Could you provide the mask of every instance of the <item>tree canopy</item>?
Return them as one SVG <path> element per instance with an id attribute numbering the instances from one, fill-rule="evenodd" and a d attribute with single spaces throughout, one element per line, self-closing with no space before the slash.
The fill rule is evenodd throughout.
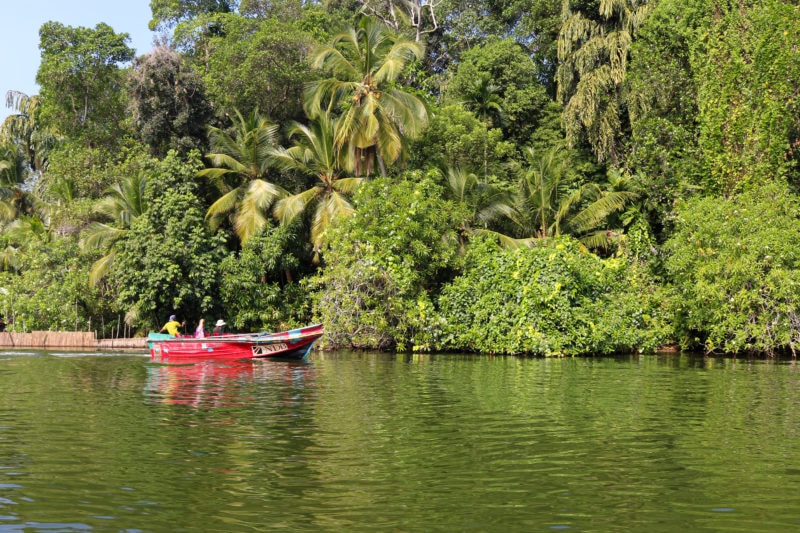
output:
<path id="1" fill-rule="evenodd" d="M 273 329 L 323 320 L 327 346 L 405 350 L 466 350 L 556 355 L 641 351 L 667 343 L 708 352 L 794 354 L 800 334 L 793 253 L 800 213 L 793 205 L 800 190 L 800 61 L 800 9 L 795 2 L 712 0 L 502 0 L 498 1 L 290 0 L 151 0 L 151 27 L 161 32 L 156 48 L 135 58 L 126 35 L 101 22 L 91 29 L 49 21 L 40 28 L 39 94 L 7 93 L 10 115 L 0 128 L 0 278 L 0 300 L 16 327 L 94 328 L 102 337 L 121 315 L 139 335 L 176 312 L 192 320 L 227 315 L 236 328 Z M 45 288 L 35 278 L 51 283 L 59 311 L 48 314 Z"/>

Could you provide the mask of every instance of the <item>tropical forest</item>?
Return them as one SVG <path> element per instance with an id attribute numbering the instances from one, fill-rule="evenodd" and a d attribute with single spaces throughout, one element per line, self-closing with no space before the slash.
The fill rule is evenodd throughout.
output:
<path id="1" fill-rule="evenodd" d="M 677 349 L 730 355 L 793 356 L 800 346 L 800 9 L 796 0 L 150 0 L 154 48 L 140 55 L 108 24 L 76 28 L 52 20 L 39 28 L 38 95 L 11 90 L 4 97 L 10 113 L 0 127 L 0 310 L 11 331 L 94 331 L 99 338 L 146 336 L 174 314 L 189 325 L 224 319 L 233 331 L 277 331 L 319 322 L 324 324 L 323 349 L 464 352 L 558 357 Z"/>

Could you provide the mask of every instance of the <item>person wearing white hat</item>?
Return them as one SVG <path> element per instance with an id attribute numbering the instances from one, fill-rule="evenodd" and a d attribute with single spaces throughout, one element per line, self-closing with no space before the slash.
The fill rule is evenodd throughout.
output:
<path id="1" fill-rule="evenodd" d="M 219 335 L 223 334 L 224 330 L 224 326 L 226 325 L 225 321 L 221 319 L 219 319 L 216 323 L 216 324 L 213 330 L 213 334 L 215 335 Z"/>

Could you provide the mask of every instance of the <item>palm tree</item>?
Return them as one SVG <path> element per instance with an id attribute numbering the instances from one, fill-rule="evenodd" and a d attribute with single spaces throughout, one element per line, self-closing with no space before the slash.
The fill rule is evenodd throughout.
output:
<path id="1" fill-rule="evenodd" d="M 31 212 L 35 199 L 25 191 L 24 183 L 28 175 L 28 165 L 23 150 L 16 144 L 8 142 L 0 145 L 0 217 L 10 221 L 15 219 L 19 216 Z"/>
<path id="2" fill-rule="evenodd" d="M 81 243 L 84 249 L 101 249 L 105 255 L 94 263 L 90 272 L 90 284 L 95 285 L 105 276 L 113 264 L 118 245 L 127 234 L 132 222 L 146 211 L 144 196 L 147 182 L 145 174 L 139 174 L 125 177 L 108 189 L 108 195 L 100 200 L 95 207 L 95 212 L 114 223 L 94 222 L 85 229 Z"/>
<path id="3" fill-rule="evenodd" d="M 233 136 L 218 128 L 210 127 L 210 138 L 213 152 L 205 155 L 214 167 L 202 170 L 196 175 L 209 178 L 220 190 L 221 196 L 208 209 L 206 218 L 213 230 L 228 216 L 232 217 L 234 228 L 242 243 L 263 230 L 267 223 L 267 213 L 274 202 L 285 194 L 285 190 L 265 179 L 272 162 L 272 155 L 275 148 L 278 126 L 261 117 L 257 109 L 245 119 L 237 109 L 235 129 Z"/>
<path id="4" fill-rule="evenodd" d="M 352 215 L 354 209 L 347 198 L 364 179 L 345 176 L 342 154 L 335 144 L 337 120 L 324 113 L 317 116 L 309 126 L 295 123 L 289 133 L 290 138 L 295 138 L 294 145 L 288 149 L 278 148 L 274 153 L 276 165 L 280 168 L 300 172 L 304 174 L 316 176 L 318 183 L 308 190 L 283 198 L 277 202 L 274 211 L 277 218 L 283 224 L 287 224 L 306 211 L 310 205 L 315 205 L 311 221 L 311 241 L 313 245 L 316 259 L 326 239 L 328 229 L 340 219 Z"/>
<path id="5" fill-rule="evenodd" d="M 386 164 L 395 162 L 401 156 L 404 138 L 418 138 L 427 126 L 428 116 L 424 103 L 414 95 L 397 86 L 397 81 L 408 62 L 423 58 L 424 44 L 405 39 L 391 32 L 387 26 L 370 17 L 362 17 L 355 28 L 334 37 L 331 44 L 315 49 L 311 57 L 311 66 L 330 72 L 333 77 L 311 83 L 306 87 L 305 105 L 308 116 L 314 118 L 325 111 L 342 115 L 334 141 L 339 149 L 348 148 L 348 167 L 358 175 L 370 173 L 373 161 L 377 161 L 382 176 L 386 177 Z"/>
<path id="6" fill-rule="evenodd" d="M 5 228 L 5 234 L 14 242 L 23 246 L 35 241 L 46 243 L 53 241 L 55 236 L 54 227 L 52 223 L 52 214 L 54 207 L 38 199 L 34 198 L 34 205 L 30 211 L 20 214 Z"/>
<path id="7" fill-rule="evenodd" d="M 509 217 L 513 216 L 513 208 L 508 194 L 478 180 L 475 174 L 461 167 L 446 167 L 443 172 L 448 186 L 448 196 L 460 206 L 464 208 L 464 218 L 458 221 L 459 248 L 463 251 L 469 238 L 474 234 L 486 232 L 488 227 L 491 222 L 503 216 Z"/>
<path id="8" fill-rule="evenodd" d="M 622 117 L 627 105 L 623 82 L 626 74 L 628 55 L 636 32 L 650 12 L 652 2 L 645 0 L 600 0 L 597 12 L 583 12 L 579 9 L 572 9 L 569 0 L 564 0 L 563 22 L 558 39 L 558 58 L 560 62 L 556 75 L 558 99 L 565 105 L 562 119 L 570 143 L 585 135 L 599 161 L 609 159 L 616 164 L 618 156 L 618 136 L 623 124 Z"/>
<path id="9" fill-rule="evenodd" d="M 482 72 L 469 88 L 464 102 L 471 111 L 490 128 L 494 126 L 501 126 L 506 118 L 502 107 L 502 101 L 499 95 L 500 87 L 493 82 L 491 78 L 491 74 L 487 72 Z M 487 140 L 484 138 L 484 181 L 486 181 L 488 176 L 488 149 Z"/>
<path id="10" fill-rule="evenodd" d="M 493 82 L 490 72 L 481 72 L 468 89 L 465 95 L 464 104 L 480 119 L 490 127 L 501 126 L 505 118 L 500 95 L 500 87 Z"/>
<path id="11" fill-rule="evenodd" d="M 622 210 L 625 205 L 639 197 L 636 193 L 626 190 L 605 189 L 595 183 L 578 184 L 569 155 L 560 147 L 553 148 L 540 155 L 530 147 L 524 150 L 527 166 L 522 173 L 513 202 L 514 210 L 510 217 L 522 238 L 501 237 L 501 242 L 507 247 L 529 246 L 537 239 L 569 234 L 577 238 L 587 247 L 605 247 L 616 232 L 606 229 L 599 229 L 608 216 Z"/>
<path id="12" fill-rule="evenodd" d="M 0 127 L 0 142 L 10 142 L 19 145 L 24 153 L 27 163 L 34 172 L 41 172 L 46 168 L 48 154 L 57 145 L 58 140 L 56 136 L 42 129 L 39 124 L 38 119 L 41 101 L 38 95 L 29 96 L 19 91 L 7 91 L 6 96 L 6 106 L 15 112 L 7 116 Z"/>

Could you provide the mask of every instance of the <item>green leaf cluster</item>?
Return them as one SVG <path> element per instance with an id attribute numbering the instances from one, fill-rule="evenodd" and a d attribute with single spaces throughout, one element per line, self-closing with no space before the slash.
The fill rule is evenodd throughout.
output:
<path id="1" fill-rule="evenodd" d="M 125 311 L 128 323 L 142 325 L 158 323 L 171 313 L 190 319 L 196 319 L 216 309 L 216 295 L 219 289 L 219 266 L 225 256 L 224 235 L 211 233 L 204 223 L 204 211 L 193 191 L 192 178 L 199 167 L 199 153 L 187 162 L 181 161 L 173 151 L 160 164 L 158 174 L 148 182 L 149 209 L 132 222 L 125 244 L 117 254 L 111 276 L 114 286 L 119 287 L 116 304 Z"/>
<path id="2" fill-rule="evenodd" d="M 456 234 L 451 226 L 453 205 L 441 199 L 444 191 L 429 179 L 423 177 L 419 182 L 378 179 L 364 183 L 354 198 L 355 214 L 333 229 L 325 256 L 326 266 L 313 281 L 316 319 L 326 324 L 329 333 L 326 338 L 327 344 L 338 347 L 394 349 L 421 349 L 427 346 L 428 321 L 433 317 L 432 296 L 458 261 Z"/>
<path id="3" fill-rule="evenodd" d="M 800 8 L 795 4 L 774 0 L 756 3 L 744 10 L 738 1 L 718 0 L 709 8 L 714 10 L 705 45 L 693 59 L 698 78 L 698 100 L 700 131 L 699 143 L 708 173 L 704 186 L 705 191 L 726 196 L 744 190 L 756 188 L 770 181 L 788 178 L 795 168 L 798 158 L 797 147 L 800 135 L 800 63 L 797 50 L 800 45 Z"/>
<path id="4" fill-rule="evenodd" d="M 666 266 L 673 293 L 670 308 L 678 338 L 683 347 L 713 352 L 742 353 L 754 352 L 774 354 L 783 351 L 795 352 L 800 335 L 800 316 L 797 303 L 800 299 L 800 248 L 796 245 L 800 232 L 800 198 L 776 184 L 729 199 L 714 197 L 697 198 L 680 204 L 675 222 L 676 230 L 665 246 L 668 254 Z"/>
<path id="5" fill-rule="evenodd" d="M 220 303 L 225 311 L 226 321 L 240 331 L 278 331 L 299 327 L 308 323 L 310 312 L 310 304 L 305 285 L 297 283 L 284 283 L 284 272 L 298 269 L 301 260 L 290 248 L 296 236 L 291 225 L 270 229 L 248 240 L 238 254 L 231 254 L 222 261 L 221 268 Z"/>
<path id="6" fill-rule="evenodd" d="M 532 247 L 503 250 L 492 240 L 486 239 L 469 247 L 464 271 L 444 288 L 438 302 L 440 318 L 435 346 L 440 349 L 469 350 L 486 353 L 556 356 L 610 353 L 624 351 L 653 350 L 669 338 L 667 315 L 661 307 L 657 287 L 643 269 L 622 259 L 603 259 L 586 252 L 573 238 L 561 237 L 543 241 Z"/>
<path id="7" fill-rule="evenodd" d="M 19 271 L 0 271 L 0 313 L 14 331 L 50 330 L 55 331 L 81 331 L 102 329 L 102 316 L 109 311 L 99 290 L 86 287 L 91 263 L 80 251 L 75 239 L 60 239 L 50 242 L 34 239 L 29 242 L 28 246 L 17 254 L 15 263 Z"/>

